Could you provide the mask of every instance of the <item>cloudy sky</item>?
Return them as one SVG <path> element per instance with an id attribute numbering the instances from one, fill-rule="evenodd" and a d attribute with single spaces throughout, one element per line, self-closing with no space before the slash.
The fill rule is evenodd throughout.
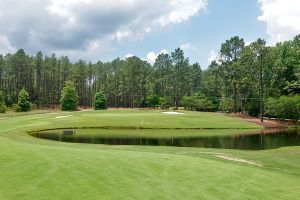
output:
<path id="1" fill-rule="evenodd" d="M 94 62 L 98 60 L 107 61 L 117 57 L 124 58 L 131 55 L 136 55 L 152 63 L 160 52 L 170 52 L 180 46 L 192 62 L 199 62 L 204 69 L 215 56 L 220 48 L 220 44 L 232 36 L 238 35 L 244 38 L 246 42 L 251 42 L 260 37 L 266 39 L 269 44 L 273 44 L 277 42 L 290 39 L 300 32 L 300 0 L 294 0 L 168 0 L 30 0 L 0 0 L 0 53 L 14 52 L 21 47 L 29 53 L 34 54 L 40 50 L 47 54 L 54 52 L 59 56 L 66 55 L 73 60 L 84 59 Z"/>

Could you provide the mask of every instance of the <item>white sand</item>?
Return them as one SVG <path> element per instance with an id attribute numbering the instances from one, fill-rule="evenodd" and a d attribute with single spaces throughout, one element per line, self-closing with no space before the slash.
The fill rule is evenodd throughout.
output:
<path id="1" fill-rule="evenodd" d="M 169 112 L 162 112 L 162 114 L 176 115 L 181 115 L 186 113 L 177 112 L 171 111 L 167 111 Z"/>
<path id="2" fill-rule="evenodd" d="M 66 116 L 60 116 L 56 117 L 56 119 L 65 118 L 73 116 L 74 115 L 68 115 Z"/>

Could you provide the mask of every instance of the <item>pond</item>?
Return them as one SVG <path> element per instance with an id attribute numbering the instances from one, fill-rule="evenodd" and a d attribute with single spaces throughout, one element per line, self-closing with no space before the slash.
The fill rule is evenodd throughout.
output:
<path id="1" fill-rule="evenodd" d="M 273 149 L 286 146 L 300 146 L 300 132 L 296 130 L 268 130 L 260 131 L 231 129 L 219 129 L 213 130 L 197 129 L 153 129 L 145 130 L 135 129 L 131 130 L 127 129 L 124 130 L 120 129 L 115 130 L 103 129 L 59 129 L 55 130 L 51 130 L 39 131 L 30 133 L 32 136 L 44 139 L 66 142 L 79 143 L 105 144 L 112 145 L 139 145 L 162 146 L 192 147 L 234 149 L 255 150 Z"/>

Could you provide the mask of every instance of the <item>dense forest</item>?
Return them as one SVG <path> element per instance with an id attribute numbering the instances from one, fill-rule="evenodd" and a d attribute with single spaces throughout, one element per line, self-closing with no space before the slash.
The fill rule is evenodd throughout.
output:
<path id="1" fill-rule="evenodd" d="M 54 53 L 49 57 L 40 52 L 34 56 L 28 55 L 22 48 L 14 54 L 0 55 L 0 91 L 3 91 L 6 106 L 11 106 L 18 102 L 18 93 L 24 88 L 29 94 L 29 100 L 38 108 L 58 108 L 60 103 L 61 92 L 66 81 L 70 80 L 74 82 L 79 98 L 79 107 L 91 107 L 93 103 L 93 98 L 97 91 L 103 91 L 107 99 L 107 107 L 149 107 L 149 96 L 156 96 L 160 99 L 158 103 L 168 107 L 174 107 L 183 106 L 190 109 L 210 111 L 245 112 L 256 115 L 262 110 L 266 102 L 272 98 L 276 99 L 283 95 L 292 96 L 300 93 L 300 34 L 292 40 L 279 43 L 273 46 L 267 46 L 265 41 L 260 39 L 246 46 L 243 39 L 237 36 L 233 37 L 221 44 L 218 58 L 209 65 L 207 69 L 202 70 L 198 63 L 192 64 L 181 49 L 177 49 L 170 54 L 160 54 L 153 65 L 135 56 L 124 59 L 117 58 L 109 62 L 89 63 L 83 60 L 73 63 L 66 57 L 57 58 Z"/>

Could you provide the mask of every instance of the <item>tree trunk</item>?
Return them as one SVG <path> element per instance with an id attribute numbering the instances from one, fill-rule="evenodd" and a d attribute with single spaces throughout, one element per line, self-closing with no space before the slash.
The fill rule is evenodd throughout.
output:
<path id="1" fill-rule="evenodd" d="M 259 91 L 260 95 L 260 121 L 263 122 L 263 73 L 262 58 L 262 54 L 260 57 L 260 93 Z"/>

